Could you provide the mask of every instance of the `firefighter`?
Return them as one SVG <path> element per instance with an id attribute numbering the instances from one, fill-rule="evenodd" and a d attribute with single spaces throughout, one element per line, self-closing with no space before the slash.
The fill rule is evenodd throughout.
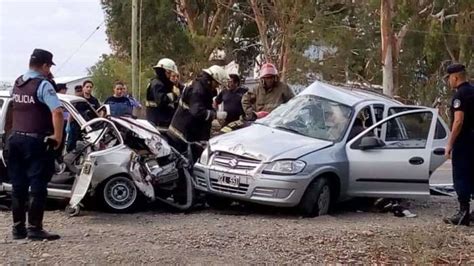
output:
<path id="1" fill-rule="evenodd" d="M 287 102 L 294 97 L 294 93 L 287 84 L 283 83 L 279 79 L 277 68 L 272 63 L 265 63 L 260 70 L 260 85 L 254 90 L 250 90 L 242 97 L 242 104 L 245 114 L 245 120 L 254 120 L 262 117 L 266 115 L 282 104 Z"/>
<path id="2" fill-rule="evenodd" d="M 185 89 L 179 102 L 178 108 L 171 123 L 170 130 L 174 135 L 185 141 L 192 142 L 206 141 L 210 138 L 212 122 L 216 116 L 216 112 L 213 107 L 213 99 L 217 93 L 217 88 L 221 85 L 225 85 L 228 80 L 228 75 L 225 69 L 219 66 L 215 65 L 207 69 L 204 69 L 200 75 L 194 80 L 190 86 Z"/>
<path id="3" fill-rule="evenodd" d="M 174 84 L 170 79 L 173 74 L 179 74 L 177 66 L 173 60 L 167 58 L 163 58 L 153 67 L 155 71 L 156 75 L 150 82 L 147 88 L 146 95 L 146 100 L 145 104 L 146 108 L 146 114 L 147 120 L 159 127 L 168 128 L 175 112 L 175 106 L 178 96 L 173 91 Z"/>

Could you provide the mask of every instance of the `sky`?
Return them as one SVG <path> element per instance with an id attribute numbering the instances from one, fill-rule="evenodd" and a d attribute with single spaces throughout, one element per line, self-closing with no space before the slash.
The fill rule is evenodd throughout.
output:
<path id="1" fill-rule="evenodd" d="M 13 80 L 28 69 L 29 58 L 34 48 L 42 48 L 53 53 L 53 60 L 57 65 L 51 69 L 55 77 L 70 76 L 83 76 L 87 74 L 87 68 L 95 64 L 99 59 L 101 55 L 111 53 L 111 49 L 107 41 L 104 23 L 78 51 L 80 46 L 87 38 L 104 20 L 104 15 L 99 0 L 0 0 L 0 80 Z M 66 62 L 71 55 L 73 56 Z"/>

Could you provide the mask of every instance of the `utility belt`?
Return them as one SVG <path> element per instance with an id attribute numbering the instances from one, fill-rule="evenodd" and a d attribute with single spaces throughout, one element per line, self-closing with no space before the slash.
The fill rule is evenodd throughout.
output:
<path id="1" fill-rule="evenodd" d="M 13 134 L 16 135 L 24 136 L 33 138 L 42 139 L 43 139 L 50 135 L 51 134 L 41 133 L 33 133 L 18 131 L 14 131 Z"/>

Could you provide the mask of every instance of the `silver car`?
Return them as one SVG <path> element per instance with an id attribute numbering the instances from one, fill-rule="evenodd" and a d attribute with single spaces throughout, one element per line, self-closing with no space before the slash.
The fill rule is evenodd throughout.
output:
<path id="1" fill-rule="evenodd" d="M 448 127 L 434 109 L 417 106 L 408 106 L 379 94 L 361 90 L 338 87 L 316 81 L 292 100 L 276 109 L 268 116 L 255 122 L 252 126 L 213 138 L 194 168 L 195 187 L 208 195 L 210 205 L 222 207 L 235 200 L 252 202 L 275 206 L 298 207 L 304 216 L 314 216 L 326 214 L 334 202 L 353 197 L 372 197 L 411 198 L 429 195 L 429 177 L 445 161 L 444 148 L 448 139 Z"/>

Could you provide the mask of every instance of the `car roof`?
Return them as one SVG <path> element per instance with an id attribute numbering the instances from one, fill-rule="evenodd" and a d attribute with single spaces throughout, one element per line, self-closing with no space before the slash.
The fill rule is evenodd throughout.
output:
<path id="1" fill-rule="evenodd" d="M 366 101 L 379 101 L 385 104 L 390 105 L 402 105 L 404 104 L 394 99 L 380 93 L 373 91 L 365 90 L 350 86 L 346 85 L 342 86 L 334 85 L 318 81 L 316 81 L 301 92 L 299 95 L 313 95 L 331 100 L 337 102 L 350 106 L 354 106 L 361 102 Z"/>

